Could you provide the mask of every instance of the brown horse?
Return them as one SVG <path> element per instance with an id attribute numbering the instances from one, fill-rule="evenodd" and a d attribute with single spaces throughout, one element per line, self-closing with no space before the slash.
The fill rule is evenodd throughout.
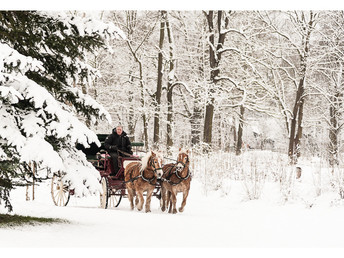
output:
<path id="1" fill-rule="evenodd" d="M 188 196 L 190 188 L 191 176 L 189 168 L 190 161 L 189 158 L 189 151 L 187 150 L 186 152 L 179 149 L 178 159 L 176 164 L 172 164 L 172 163 L 164 165 L 163 168 L 164 174 L 163 174 L 161 191 L 162 195 L 162 211 L 165 211 L 169 204 L 169 213 L 177 213 L 176 205 L 177 197 L 176 197 L 178 192 L 183 192 L 183 200 L 178 212 L 183 212 L 186 204 L 186 200 Z"/>
<path id="2" fill-rule="evenodd" d="M 147 192 L 145 210 L 145 212 L 150 212 L 150 205 L 152 194 L 156 186 L 158 179 L 160 179 L 163 173 L 162 168 L 162 158 L 158 155 L 152 151 L 143 158 L 141 162 L 132 162 L 126 166 L 124 173 L 124 178 L 128 192 L 128 196 L 132 211 L 134 207 L 133 199 L 135 195 L 136 197 L 135 203 L 138 210 L 141 211 L 143 207 L 144 200 L 143 196 L 143 192 Z"/>

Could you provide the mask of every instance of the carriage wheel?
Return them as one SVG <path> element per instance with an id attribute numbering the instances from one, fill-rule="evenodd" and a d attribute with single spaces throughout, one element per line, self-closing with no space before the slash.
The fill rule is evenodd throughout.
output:
<path id="1" fill-rule="evenodd" d="M 122 190 L 120 189 L 113 191 L 111 195 L 110 194 L 109 203 L 109 207 L 118 207 L 121 201 L 122 197 Z"/>
<path id="2" fill-rule="evenodd" d="M 101 208 L 102 208 L 106 209 L 108 206 L 109 193 L 108 186 L 108 182 L 107 178 L 103 177 L 101 180 L 101 184 L 103 192 L 104 193 L 100 194 L 100 204 Z"/>
<path id="3" fill-rule="evenodd" d="M 63 184 L 62 178 L 60 176 L 54 175 L 52 179 L 51 188 L 51 193 L 53 201 L 56 206 L 65 206 L 68 204 L 70 197 L 70 192 L 68 186 L 69 185 Z"/>

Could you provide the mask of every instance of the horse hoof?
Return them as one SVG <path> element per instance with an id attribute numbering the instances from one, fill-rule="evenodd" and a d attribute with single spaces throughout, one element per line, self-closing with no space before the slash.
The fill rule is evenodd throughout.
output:
<path id="1" fill-rule="evenodd" d="M 144 212 L 148 213 L 152 211 L 151 210 L 147 210 Z"/>
<path id="2" fill-rule="evenodd" d="M 179 208 L 179 212 L 183 212 L 185 210 L 183 208 Z"/>
<path id="3" fill-rule="evenodd" d="M 177 212 L 177 210 L 175 208 L 173 211 L 173 214 L 176 214 Z"/>

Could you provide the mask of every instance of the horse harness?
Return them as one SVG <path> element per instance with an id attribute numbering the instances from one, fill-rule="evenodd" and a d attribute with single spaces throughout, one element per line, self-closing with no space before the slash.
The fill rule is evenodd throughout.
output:
<path id="1" fill-rule="evenodd" d="M 190 171 L 189 166 L 188 169 L 186 177 L 183 177 L 179 175 L 177 169 L 175 169 L 174 168 L 176 167 L 178 163 L 184 164 L 183 165 L 183 171 L 185 167 L 187 165 L 181 162 L 178 162 L 172 166 L 168 172 L 168 174 L 166 178 L 162 178 L 162 181 L 165 181 L 174 186 L 179 184 L 183 181 L 189 178 L 191 174 Z M 174 173 L 175 174 L 179 180 L 179 182 L 175 183 L 170 180 L 170 179 Z M 173 168 L 174 170 L 173 172 Z"/>
<path id="2" fill-rule="evenodd" d="M 151 178 L 148 178 L 144 177 L 143 172 L 145 171 L 142 169 L 140 169 L 140 175 L 136 176 L 137 177 L 132 178 L 132 174 L 134 166 L 129 172 L 130 174 L 130 179 L 128 181 L 124 181 L 124 183 L 134 182 L 136 180 L 140 178 L 145 181 L 152 185 L 156 185 L 156 183 L 152 183 L 153 180 L 158 179 L 155 175 L 158 170 L 162 170 L 162 168 L 156 168 L 154 164 L 151 159 L 151 163 L 150 165 L 154 168 L 153 171 L 154 174 L 153 175 Z M 137 164 L 140 166 L 142 166 L 142 164 Z"/>

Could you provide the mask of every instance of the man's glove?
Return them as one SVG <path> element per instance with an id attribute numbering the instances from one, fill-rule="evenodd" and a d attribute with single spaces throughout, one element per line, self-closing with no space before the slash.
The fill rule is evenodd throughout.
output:
<path id="1" fill-rule="evenodd" d="M 117 151 L 118 149 L 119 148 L 115 145 L 111 146 L 110 145 L 110 150 Z"/>

